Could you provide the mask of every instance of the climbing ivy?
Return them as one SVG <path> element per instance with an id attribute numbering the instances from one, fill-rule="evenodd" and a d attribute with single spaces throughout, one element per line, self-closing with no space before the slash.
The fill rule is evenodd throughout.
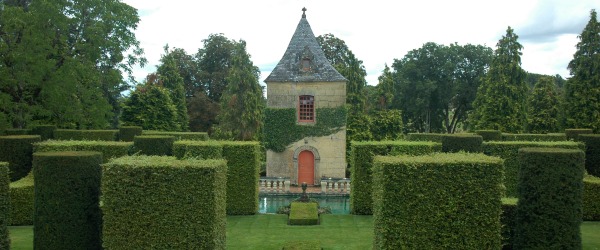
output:
<path id="1" fill-rule="evenodd" d="M 297 113 L 296 109 L 290 108 L 283 109 L 275 108 L 267 108 L 265 111 L 264 140 L 264 144 L 267 149 L 282 153 L 288 145 L 305 137 L 315 136 L 325 136 L 339 132 L 346 124 L 347 108 L 344 106 L 334 108 L 318 108 L 315 110 L 316 116 L 316 120 L 315 124 L 298 125 L 296 117 Z"/>

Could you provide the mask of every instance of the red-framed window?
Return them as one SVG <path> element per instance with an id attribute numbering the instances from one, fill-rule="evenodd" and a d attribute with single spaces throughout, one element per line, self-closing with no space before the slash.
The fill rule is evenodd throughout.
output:
<path id="1" fill-rule="evenodd" d="M 313 122 L 315 121 L 314 104 L 314 96 L 308 95 L 303 95 L 299 97 L 298 116 L 298 120 L 301 122 Z"/>

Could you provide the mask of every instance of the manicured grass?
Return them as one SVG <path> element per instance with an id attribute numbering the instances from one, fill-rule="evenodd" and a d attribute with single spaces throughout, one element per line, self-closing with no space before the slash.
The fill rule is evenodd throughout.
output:
<path id="1" fill-rule="evenodd" d="M 321 225 L 315 226 L 286 226 L 287 216 L 283 215 L 256 215 L 254 216 L 227 216 L 227 249 L 280 249 L 288 241 L 319 241 L 324 249 L 372 249 L 373 227 L 372 216 L 338 215 L 321 215 Z M 11 250 L 26 250 L 33 249 L 33 226 L 11 226 L 9 228 L 12 244 Z M 581 227 L 583 243 L 583 249 L 600 249 L 600 222 L 584 222 Z"/>

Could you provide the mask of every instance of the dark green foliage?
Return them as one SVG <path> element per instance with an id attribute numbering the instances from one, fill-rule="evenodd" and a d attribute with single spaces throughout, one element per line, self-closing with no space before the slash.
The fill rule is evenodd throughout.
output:
<path id="1" fill-rule="evenodd" d="M 585 176 L 583 182 L 583 186 L 584 186 L 582 202 L 583 210 L 583 220 L 590 221 L 600 221 L 600 178 L 592 176 Z"/>
<path id="2" fill-rule="evenodd" d="M 59 140 L 84 140 L 105 141 L 116 141 L 118 137 L 119 130 L 82 130 L 62 129 L 58 129 L 54 131 L 54 139 Z"/>
<path id="3" fill-rule="evenodd" d="M 501 131 L 497 130 L 476 130 L 475 133 L 483 137 L 483 141 L 501 141 L 503 135 Z"/>
<path id="4" fill-rule="evenodd" d="M 34 152 L 66 151 L 96 151 L 102 153 L 104 162 L 107 162 L 112 159 L 121 157 L 129 155 L 133 150 L 133 142 L 100 141 L 45 141 L 45 142 L 34 143 Z"/>
<path id="5" fill-rule="evenodd" d="M 350 197 L 350 209 L 352 214 L 369 215 L 373 213 L 372 186 L 372 169 L 374 156 L 379 155 L 423 155 L 441 151 L 441 144 L 434 142 L 421 142 L 399 141 L 382 141 L 380 142 L 352 142 L 352 147 L 350 161 L 351 168 L 352 190 Z"/>
<path id="6" fill-rule="evenodd" d="M 334 134 L 341 130 L 346 124 L 346 117 L 347 111 L 344 106 L 336 108 L 318 108 L 315 110 L 316 118 L 316 123 L 312 126 L 297 125 L 297 113 L 296 109 L 285 109 L 269 108 L 265 109 L 265 113 L 264 144 L 266 149 L 278 152 L 283 152 L 288 145 L 303 138 L 312 136 L 316 137 Z"/>
<path id="7" fill-rule="evenodd" d="M 162 55 L 160 60 L 162 64 L 157 67 L 157 71 L 161 84 L 169 93 L 176 110 L 176 121 L 181 131 L 189 131 L 188 127 L 189 119 L 187 111 L 186 99 L 184 81 L 179 72 L 177 63 L 173 57 L 167 56 L 169 52 L 168 45 L 165 48 L 165 55 Z"/>
<path id="8" fill-rule="evenodd" d="M 567 140 L 573 140 L 577 141 L 580 134 L 593 134 L 593 133 L 592 129 L 565 129 L 565 132 Z"/>
<path id="9" fill-rule="evenodd" d="M 370 128 L 373 139 L 378 141 L 385 140 L 393 140 L 402 139 L 402 132 L 403 128 L 401 112 L 398 110 L 381 110 L 383 111 L 378 111 L 372 116 L 371 120 L 372 122 Z"/>
<path id="10" fill-rule="evenodd" d="M 9 186 L 10 182 L 9 173 L 9 164 L 6 162 L 0 162 L 0 249 L 5 250 L 10 249 L 10 239 L 8 230 L 7 226 L 9 225 L 10 218 L 11 202 L 9 192 Z"/>
<path id="11" fill-rule="evenodd" d="M 579 141 L 584 143 L 586 147 L 585 151 L 586 157 L 585 164 L 585 168 L 588 174 L 593 175 L 600 178 L 600 135 L 596 134 L 580 134 L 578 137 Z"/>
<path id="12" fill-rule="evenodd" d="M 502 141 L 566 141 L 567 136 L 563 133 L 559 133 L 539 134 L 515 134 L 503 133 L 502 136 Z"/>
<path id="13" fill-rule="evenodd" d="M 433 133 L 408 133 L 406 139 L 409 141 L 423 141 L 442 142 L 442 138 L 444 135 L 445 134 Z"/>
<path id="14" fill-rule="evenodd" d="M 35 199 L 34 206 L 34 249 L 102 249 L 101 242 L 102 215 L 99 204 L 102 155 L 98 152 L 84 151 L 67 151 L 65 152 L 46 152 L 34 154 L 33 163 Z"/>
<path id="15" fill-rule="evenodd" d="M 158 131 L 146 130 L 141 134 L 146 135 L 156 135 L 171 136 L 175 137 L 176 140 L 194 140 L 205 141 L 209 139 L 208 133 L 204 132 L 180 132 L 162 131 Z"/>
<path id="16" fill-rule="evenodd" d="M 153 135 L 143 135 L 139 136 L 135 136 L 134 141 L 134 152 L 143 155 L 157 155 L 159 156 L 164 155 L 168 156 L 172 155 L 172 149 L 175 137 L 171 136 Z"/>
<path id="17" fill-rule="evenodd" d="M 33 225 L 34 205 L 34 185 L 33 170 L 27 176 L 15 182 L 10 182 L 10 197 L 11 201 L 10 222 L 10 226 Z"/>
<path id="18" fill-rule="evenodd" d="M 476 153 L 482 152 L 482 145 L 481 147 L 483 141 L 482 136 L 478 135 L 466 134 L 450 134 L 442 136 L 442 152 L 457 152 L 462 151 Z"/>
<path id="19" fill-rule="evenodd" d="M 502 198 L 502 214 L 500 220 L 502 227 L 502 243 L 503 249 L 512 249 L 514 242 L 515 231 L 516 223 L 516 211 L 518 199 L 516 198 Z"/>
<path id="20" fill-rule="evenodd" d="M 40 142 L 41 138 L 39 135 L 14 135 L 12 136 L 6 136 L 0 137 L 0 161 L 7 162 L 9 163 L 11 181 L 15 181 L 26 176 L 31 171 L 32 163 L 33 143 Z"/>
<path id="21" fill-rule="evenodd" d="M 290 207 L 290 212 L 288 222 L 289 225 L 319 225 L 318 203 L 314 202 L 291 202 Z"/>
<path id="22" fill-rule="evenodd" d="M 162 86 L 160 81 L 156 75 L 149 75 L 144 85 L 138 85 L 134 91 L 130 94 L 129 98 L 124 101 L 123 106 L 123 110 L 121 116 L 121 120 L 125 126 L 140 126 L 145 130 L 154 130 L 177 131 L 181 130 L 180 123 L 178 123 L 178 112 L 170 96 L 170 92 Z"/>
<path id="23" fill-rule="evenodd" d="M 582 197 L 585 154 L 582 150 L 547 148 L 521 148 L 518 153 L 521 167 L 519 177 L 517 215 L 514 244 L 516 249 L 582 249 L 580 229 L 582 219 Z"/>
<path id="24" fill-rule="evenodd" d="M 304 241 L 289 241 L 287 242 L 283 245 L 282 250 L 322 250 L 321 243 L 318 241 L 302 240 Z"/>
<path id="25" fill-rule="evenodd" d="M 3 132 L 7 135 L 29 135 L 31 132 L 31 130 L 29 129 L 7 129 Z"/>
<path id="26" fill-rule="evenodd" d="M 557 132 L 559 124 L 559 95 L 555 88 L 555 83 L 553 77 L 547 76 L 539 79 L 535 85 L 529 97 L 527 112 L 527 131 L 531 133 L 540 133 Z"/>
<path id="27" fill-rule="evenodd" d="M 191 158 L 198 159 L 223 159 L 223 142 L 219 141 L 196 142 L 192 141 L 176 141 L 173 145 L 173 155 L 179 159 Z"/>
<path id="28" fill-rule="evenodd" d="M 484 142 L 482 146 L 484 154 L 499 157 L 504 159 L 505 171 L 504 184 L 506 188 L 506 197 L 517 197 L 517 188 L 520 164 L 519 165 L 518 152 L 519 149 L 525 147 L 541 147 L 558 148 L 579 149 L 583 150 L 585 146 L 583 143 L 566 141 L 554 142 L 537 142 L 515 141 L 505 141 L 499 142 L 495 141 L 493 142 Z"/>
<path id="29" fill-rule="evenodd" d="M 503 168 L 501 159 L 480 154 L 460 153 L 450 154 L 440 153 L 430 155 L 409 157 L 379 156 L 375 158 L 373 171 L 374 229 L 374 249 L 499 249 L 501 245 L 501 204 Z"/>
<path id="30" fill-rule="evenodd" d="M 54 125 L 37 125 L 32 127 L 31 132 L 32 135 L 39 135 L 41 136 L 41 140 L 43 141 L 51 139 L 54 139 L 54 131 L 58 128 Z"/>
<path id="31" fill-rule="evenodd" d="M 102 188 L 102 208 L 104 225 L 102 232 L 104 249 L 226 249 L 226 219 L 226 162 L 222 160 L 178 160 L 173 157 L 145 156 L 130 156 L 117 159 L 103 165 Z"/>
<path id="32" fill-rule="evenodd" d="M 135 136 L 137 136 L 142 135 L 143 131 L 142 127 L 138 126 L 123 126 L 119 127 L 119 140 L 122 141 L 132 142 L 133 141 Z"/>

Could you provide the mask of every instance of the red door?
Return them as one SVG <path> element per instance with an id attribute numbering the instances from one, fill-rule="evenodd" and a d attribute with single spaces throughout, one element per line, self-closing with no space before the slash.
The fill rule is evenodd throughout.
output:
<path id="1" fill-rule="evenodd" d="M 310 151 L 301 151 L 298 157 L 298 185 L 300 185 L 304 182 L 305 182 L 309 185 L 314 185 L 314 156 L 312 152 Z"/>

